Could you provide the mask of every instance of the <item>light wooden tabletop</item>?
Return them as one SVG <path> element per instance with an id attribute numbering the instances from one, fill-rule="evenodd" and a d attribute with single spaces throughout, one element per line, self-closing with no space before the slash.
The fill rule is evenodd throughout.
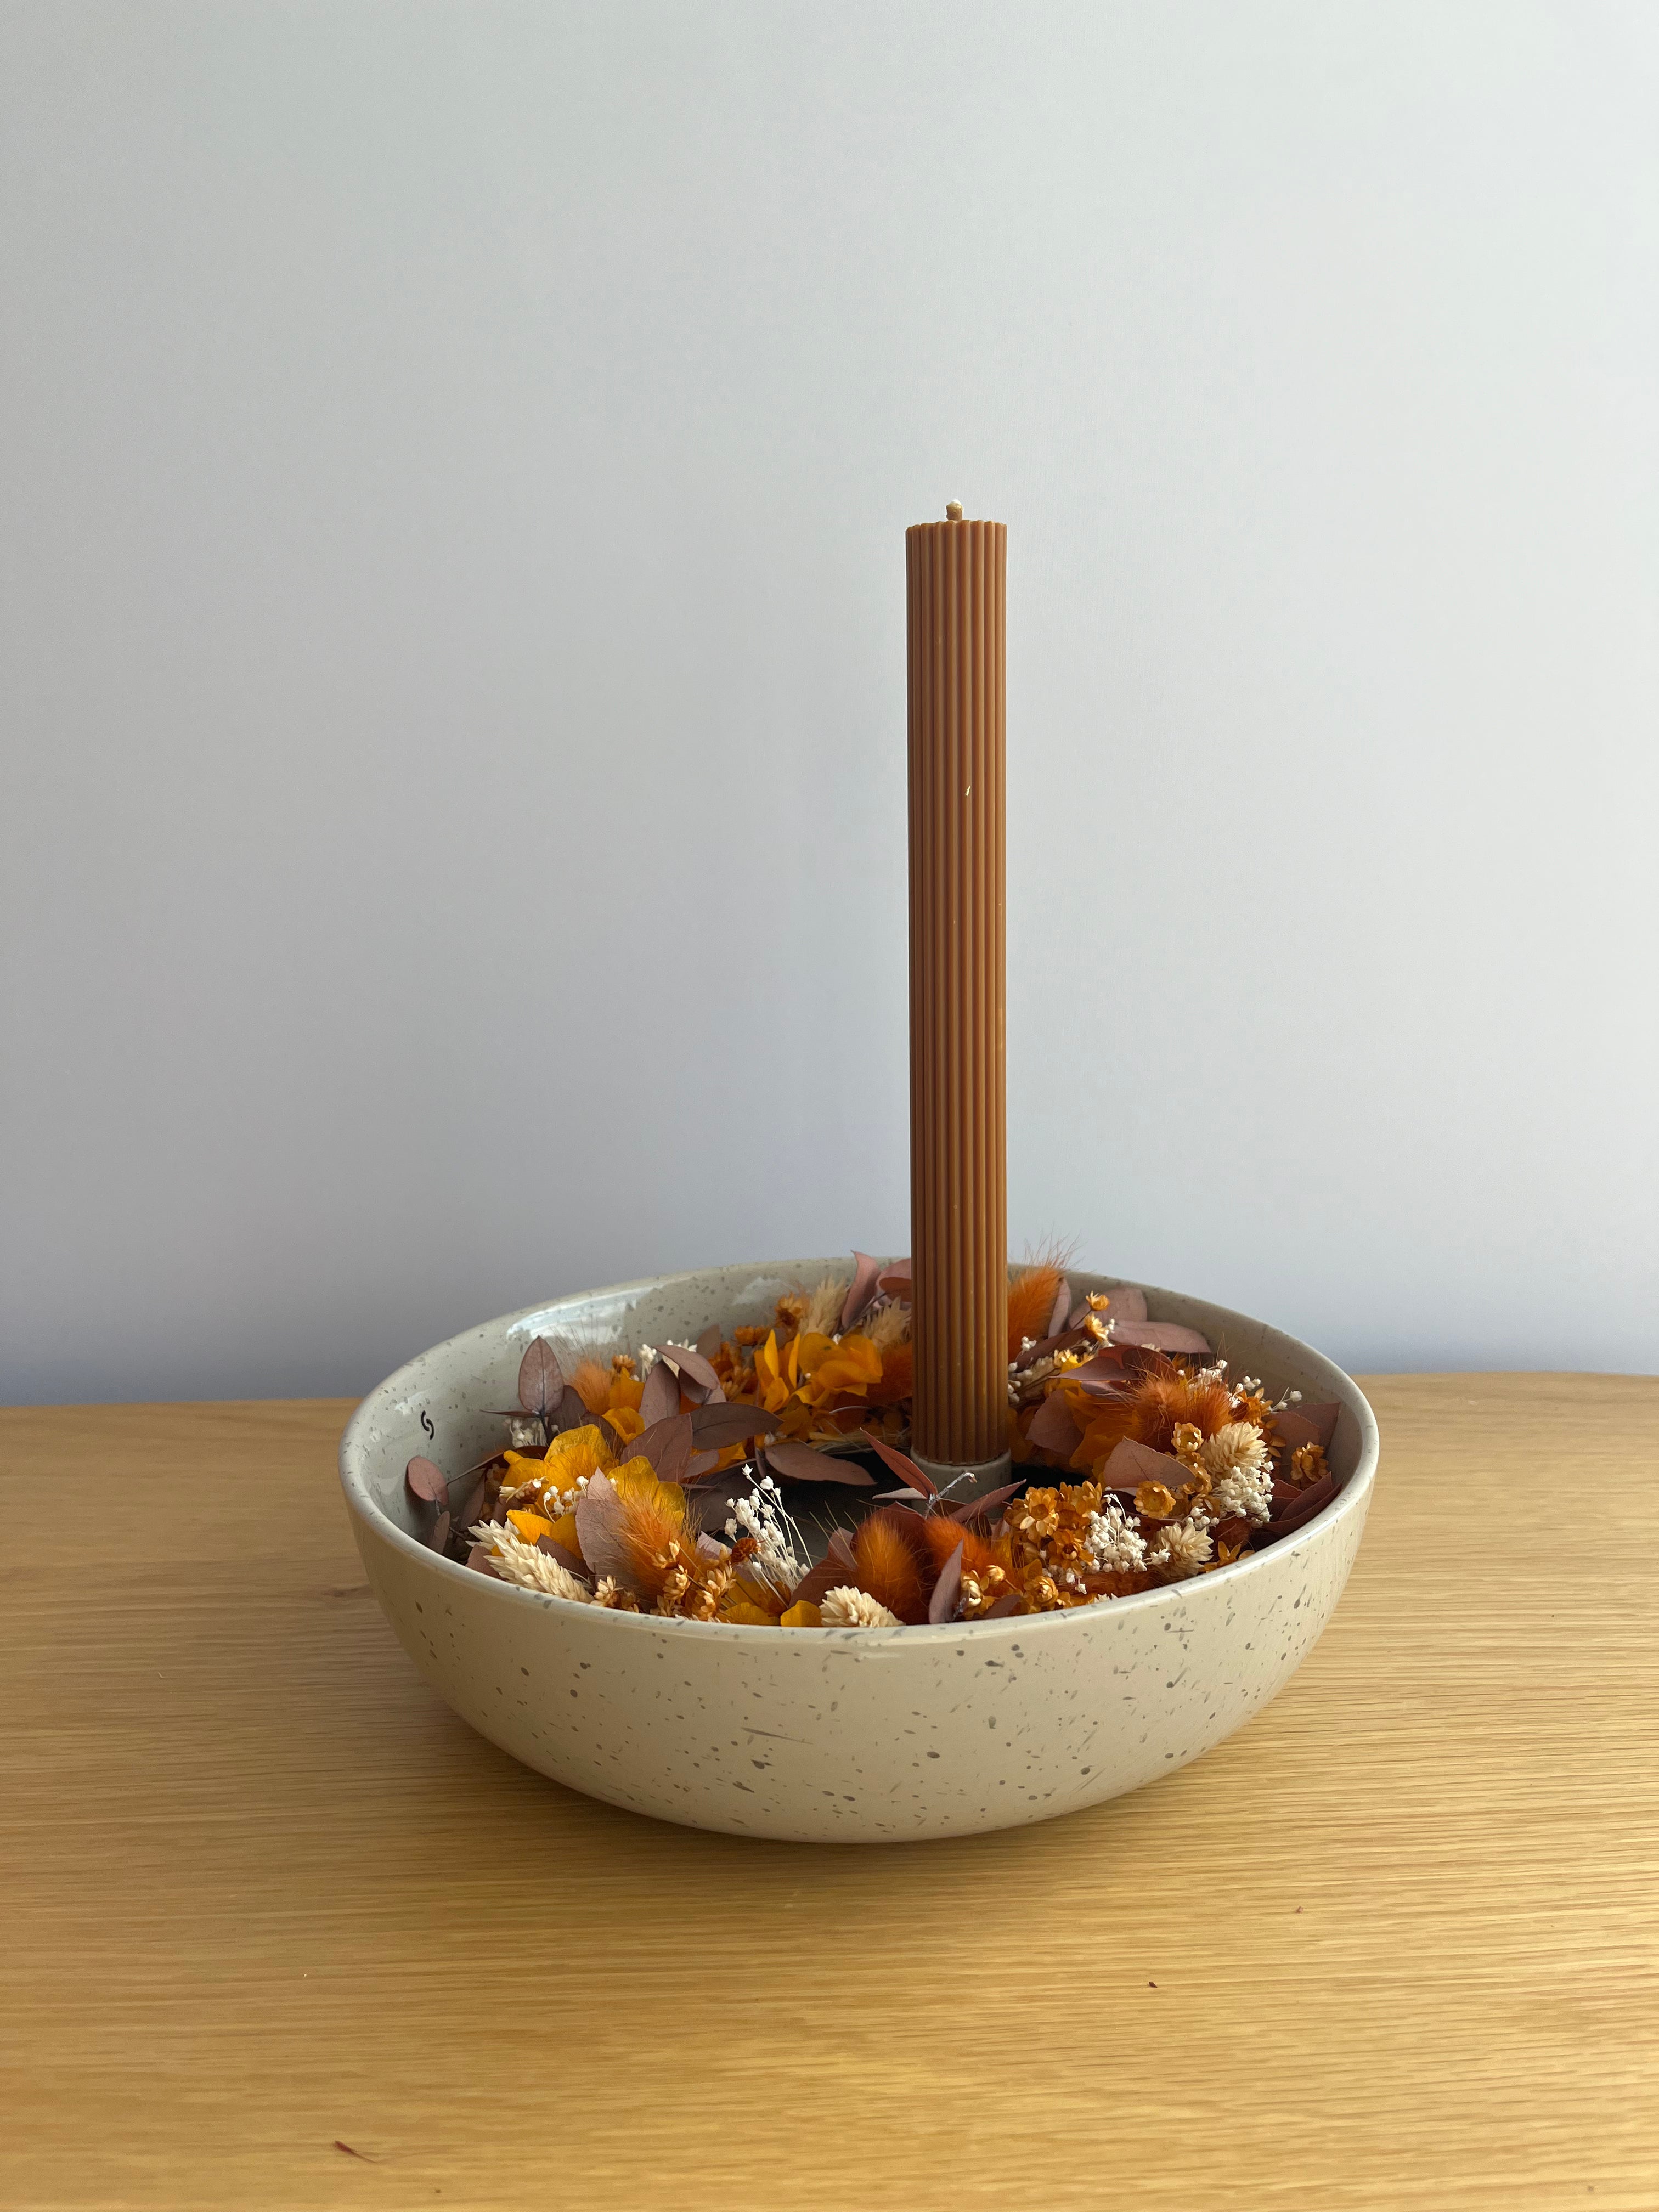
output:
<path id="1" fill-rule="evenodd" d="M 1659 1379 L 1449 1376 L 1373 1381 L 1384 1455 L 1369 1534 L 1333 1627 L 1274 1705 L 1210 1756 L 1140 1794 L 1042 1827 L 963 1842 L 861 1849 L 756 1844 L 662 1826 L 564 1792 L 477 1739 L 423 1687 L 369 1598 L 334 1486 L 335 1402 L 10 1412 L 0 1418 L 7 1536 L 0 1643 L 3 1899 L 0 2203 L 8 2208 L 527 2207 L 812 2208 L 812 2212 L 1158 2207 L 1178 2212 L 1659 2205 L 1659 1615 L 1650 1524 L 1659 1473 Z"/>

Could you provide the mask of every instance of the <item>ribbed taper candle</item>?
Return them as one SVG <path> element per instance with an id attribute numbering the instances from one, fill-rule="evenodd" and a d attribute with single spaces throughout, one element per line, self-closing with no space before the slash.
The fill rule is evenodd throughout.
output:
<path id="1" fill-rule="evenodd" d="M 1007 1299 L 1005 1032 L 1005 631 L 1006 525 L 964 519 L 953 501 L 945 522 L 913 526 L 906 532 L 908 627 L 908 776 L 914 1399 L 911 1449 L 919 1459 L 948 1467 L 985 1466 L 1006 1450 Z"/>

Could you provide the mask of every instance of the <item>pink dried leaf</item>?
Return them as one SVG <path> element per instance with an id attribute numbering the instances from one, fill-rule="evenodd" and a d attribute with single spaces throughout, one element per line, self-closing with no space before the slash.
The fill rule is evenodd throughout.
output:
<path id="1" fill-rule="evenodd" d="M 1024 1480 L 1020 1480 L 996 1488 L 980 1497 L 969 1499 L 950 1510 L 950 1518 L 964 1525 L 978 1518 L 988 1516 L 1005 1504 L 1025 1486 Z"/>
<path id="2" fill-rule="evenodd" d="M 854 1249 L 855 1275 L 844 1300 L 840 1320 L 841 1330 L 844 1333 L 852 1328 L 876 1294 L 878 1278 L 881 1273 L 880 1263 L 871 1255 Z"/>
<path id="3" fill-rule="evenodd" d="M 1070 1459 L 1080 1442 L 1082 1432 L 1065 1397 L 1059 1391 L 1048 1395 L 1036 1413 L 1026 1433 L 1027 1441 L 1035 1447 Z"/>
<path id="4" fill-rule="evenodd" d="M 1096 1477 L 1106 1489 L 1131 1495 L 1147 1481 L 1158 1481 L 1175 1493 L 1188 1478 L 1188 1471 L 1176 1456 L 1159 1452 L 1135 1440 L 1125 1438 L 1117 1444 Z"/>
<path id="5" fill-rule="evenodd" d="M 593 1424 L 595 1417 L 574 1386 L 567 1383 L 555 1407 L 546 1418 L 550 1437 Z"/>
<path id="6" fill-rule="evenodd" d="M 929 1603 L 928 1620 L 931 1624 L 942 1624 L 954 1619 L 960 1600 L 964 1547 L 958 1544 L 949 1554 L 937 1577 Z"/>
<path id="7" fill-rule="evenodd" d="M 1208 1340 L 1198 1331 L 1176 1322 L 1148 1321 L 1121 1323 L 1113 1329 L 1113 1343 L 1118 1346 L 1133 1346 L 1170 1355 L 1192 1355 L 1209 1357 L 1212 1348 Z"/>
<path id="8" fill-rule="evenodd" d="M 1332 1401 L 1313 1405 L 1303 1404 L 1297 1409 L 1303 1419 L 1313 1427 L 1315 1433 L 1313 1439 L 1328 1453 L 1331 1448 L 1341 1409 L 1340 1403 Z"/>
<path id="9" fill-rule="evenodd" d="M 769 1468 L 782 1479 L 799 1481 L 829 1482 L 851 1486 L 872 1486 L 874 1477 L 855 1464 L 797 1441 L 775 1438 L 766 1444 L 763 1455 Z"/>
<path id="10" fill-rule="evenodd" d="M 724 1389 L 720 1378 L 708 1360 L 701 1353 L 688 1346 L 668 1344 L 660 1347 L 659 1358 L 670 1361 L 679 1370 L 682 1388 L 687 1395 L 700 1397 L 707 1402 L 714 1402 L 724 1399 Z"/>
<path id="11" fill-rule="evenodd" d="M 520 1363 L 518 1381 L 519 1402 L 526 1413 L 544 1419 L 558 1406 L 566 1385 L 556 1355 L 546 1340 L 538 1335 L 528 1346 Z"/>
<path id="12" fill-rule="evenodd" d="M 647 1429 L 679 1414 L 681 1394 L 678 1378 L 673 1369 L 659 1359 L 653 1364 L 645 1379 L 639 1411 Z"/>
<path id="13" fill-rule="evenodd" d="M 589 1476 L 574 1508 L 578 1543 L 587 1571 L 596 1580 L 611 1576 L 637 1596 L 641 1595 L 635 1584 L 623 1535 L 623 1510 L 622 1500 L 605 1475 L 599 1472 Z"/>
<path id="14" fill-rule="evenodd" d="M 418 1455 L 410 1460 L 405 1471 L 405 1483 L 413 1495 L 426 1503 L 441 1506 L 447 1504 L 448 1489 L 447 1479 L 430 1459 Z"/>
<path id="15" fill-rule="evenodd" d="M 1146 1300 L 1144 1291 L 1138 1286 L 1125 1284 L 1112 1286 L 1109 1291 L 1108 1318 L 1115 1322 L 1143 1322 L 1149 1319 Z"/>
<path id="16" fill-rule="evenodd" d="M 873 1437 L 869 1439 L 870 1446 L 902 1482 L 915 1488 L 926 1498 L 938 1498 L 938 1486 L 923 1469 L 910 1457 Z"/>
<path id="17" fill-rule="evenodd" d="M 1073 1300 L 1069 1284 L 1062 1273 L 1045 1334 L 1052 1337 L 1061 1334 L 1067 1328 Z"/>
<path id="18" fill-rule="evenodd" d="M 873 1494 L 872 1503 L 902 1502 L 926 1502 L 925 1493 L 915 1489 L 907 1487 Z"/>
<path id="19" fill-rule="evenodd" d="M 711 1323 L 698 1336 L 695 1348 L 701 1357 L 710 1361 L 720 1352 L 723 1340 L 722 1332 L 719 1323 Z"/>
<path id="20" fill-rule="evenodd" d="M 983 1613 L 975 1617 L 981 1620 L 994 1620 L 1006 1617 L 1017 1612 L 1022 1601 L 1020 1595 L 1014 1592 L 999 1600 Z"/>
<path id="21" fill-rule="evenodd" d="M 691 1417 L 677 1413 L 653 1424 L 620 1449 L 623 1458 L 646 1457 L 661 1481 L 678 1483 L 684 1480 L 693 1452 Z"/>
<path id="22" fill-rule="evenodd" d="M 469 1568 L 496 1578 L 491 1547 L 480 1542 L 472 1546 L 466 1557 L 465 1565 Z"/>
<path id="23" fill-rule="evenodd" d="M 695 1442 L 701 1449 L 715 1449 L 774 1432 L 777 1418 L 756 1405 L 722 1401 L 694 1407 L 690 1416 Z"/>
<path id="24" fill-rule="evenodd" d="M 719 1471 L 720 1451 L 706 1449 L 692 1452 L 684 1480 L 687 1484 L 702 1481 Z"/>
<path id="25" fill-rule="evenodd" d="M 1129 1366 L 1121 1354 L 1111 1349 L 1103 1349 L 1099 1353 L 1067 1373 L 1066 1382 L 1079 1386 L 1091 1395 L 1105 1397 L 1117 1395 L 1128 1378 Z"/>
<path id="26" fill-rule="evenodd" d="M 425 1540 L 430 1548 L 441 1554 L 447 1547 L 451 1527 L 451 1516 L 447 1510 L 440 1510 Z"/>
<path id="27" fill-rule="evenodd" d="M 553 1559 L 568 1571 L 586 1582 L 589 1579 L 589 1570 L 580 1554 L 572 1551 L 550 1535 L 543 1535 L 538 1539 L 536 1547 Z"/>
<path id="28" fill-rule="evenodd" d="M 912 1260 L 908 1256 L 894 1262 L 881 1272 L 878 1278 L 878 1288 L 882 1293 L 908 1303 L 911 1299 L 913 1289 Z"/>

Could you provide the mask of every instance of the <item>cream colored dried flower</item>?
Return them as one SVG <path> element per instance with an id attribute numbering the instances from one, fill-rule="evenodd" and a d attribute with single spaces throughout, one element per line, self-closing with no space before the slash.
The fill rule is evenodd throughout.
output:
<path id="1" fill-rule="evenodd" d="M 473 1540 L 489 1549 L 493 1569 L 499 1577 L 523 1588 L 584 1604 L 592 1601 L 592 1595 L 586 1583 L 547 1553 L 525 1542 L 509 1524 L 481 1522 L 471 1531 Z"/>
<path id="2" fill-rule="evenodd" d="M 873 1598 L 855 1587 L 844 1586 L 830 1590 L 820 1601 L 821 1625 L 826 1627 L 882 1627 L 901 1626 L 896 1615 Z"/>
<path id="3" fill-rule="evenodd" d="M 1208 1525 L 1202 1519 L 1195 1518 L 1172 1522 L 1163 1527 L 1146 1557 L 1146 1564 L 1166 1582 L 1179 1581 L 1197 1573 L 1212 1557 L 1212 1543 Z"/>
<path id="4" fill-rule="evenodd" d="M 851 1285 L 850 1280 L 825 1277 L 812 1293 L 801 1323 L 802 1334 L 814 1333 L 833 1336 L 840 1332 L 842 1311 Z"/>
<path id="5" fill-rule="evenodd" d="M 1208 1507 L 1218 1519 L 1240 1513 L 1257 1525 L 1270 1519 L 1272 1480 L 1266 1443 L 1260 1429 L 1252 1422 L 1230 1422 L 1197 1447 L 1196 1460 L 1212 1480 Z"/>
<path id="6" fill-rule="evenodd" d="M 857 1326 L 879 1352 L 885 1353 L 906 1340 L 910 1333 L 911 1310 L 909 1305 L 896 1299 L 891 1299 L 866 1312 Z"/>
<path id="7" fill-rule="evenodd" d="M 615 1609 L 637 1613 L 639 1609 L 638 1601 L 631 1591 L 621 1585 L 613 1577 L 606 1576 L 600 1580 L 594 1593 L 594 1602 L 605 1609 Z"/>

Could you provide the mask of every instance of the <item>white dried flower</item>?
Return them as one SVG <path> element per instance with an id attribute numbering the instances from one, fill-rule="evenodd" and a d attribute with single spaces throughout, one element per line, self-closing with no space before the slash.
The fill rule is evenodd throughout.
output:
<path id="1" fill-rule="evenodd" d="M 509 1449 L 522 1451 L 542 1448 L 544 1440 L 543 1425 L 538 1416 L 514 1415 L 509 1418 Z"/>
<path id="2" fill-rule="evenodd" d="M 637 1376 L 642 1381 L 656 1363 L 659 1355 L 655 1346 L 647 1344 L 642 1346 L 638 1359 L 637 1367 Z"/>
<path id="3" fill-rule="evenodd" d="M 1212 1481 L 1207 1505 L 1215 1517 L 1221 1520 L 1239 1513 L 1258 1525 L 1271 1518 L 1272 1477 L 1266 1443 L 1260 1429 L 1253 1422 L 1237 1421 L 1227 1424 L 1198 1447 L 1198 1461 Z"/>
<path id="4" fill-rule="evenodd" d="M 821 1625 L 829 1627 L 883 1627 L 900 1626 L 897 1617 L 878 1601 L 855 1587 L 843 1586 L 827 1591 L 820 1604 Z"/>
<path id="5" fill-rule="evenodd" d="M 1102 1510 L 1091 1516 L 1085 1533 L 1091 1564 L 1097 1570 L 1122 1572 L 1137 1571 L 1146 1564 L 1146 1544 L 1135 1522 L 1126 1515 L 1115 1499 L 1106 1499 Z"/>
<path id="6" fill-rule="evenodd" d="M 592 1595 L 586 1584 L 551 1555 L 525 1541 L 508 1523 L 479 1522 L 470 1531 L 475 1541 L 489 1548 L 492 1567 L 498 1576 L 523 1588 L 580 1603 L 591 1602 Z"/>
<path id="7" fill-rule="evenodd" d="M 734 1539 L 744 1534 L 753 1537 L 757 1547 L 751 1563 L 753 1569 L 781 1590 L 792 1589 L 807 1571 L 803 1556 L 807 1547 L 801 1532 L 782 1505 L 781 1493 L 769 1477 L 762 1477 L 756 1492 L 742 1498 L 726 1500 L 730 1512 L 723 1533 Z"/>
<path id="8" fill-rule="evenodd" d="M 812 1292 L 800 1325 L 802 1334 L 814 1333 L 833 1336 L 839 1334 L 842 1312 L 851 1285 L 850 1280 L 826 1277 Z"/>
<path id="9" fill-rule="evenodd" d="M 1189 1520 L 1168 1522 L 1160 1531 L 1147 1555 L 1146 1563 L 1166 1582 L 1178 1581 L 1195 1574 L 1212 1556 L 1212 1544 L 1207 1522 L 1196 1516 Z"/>

